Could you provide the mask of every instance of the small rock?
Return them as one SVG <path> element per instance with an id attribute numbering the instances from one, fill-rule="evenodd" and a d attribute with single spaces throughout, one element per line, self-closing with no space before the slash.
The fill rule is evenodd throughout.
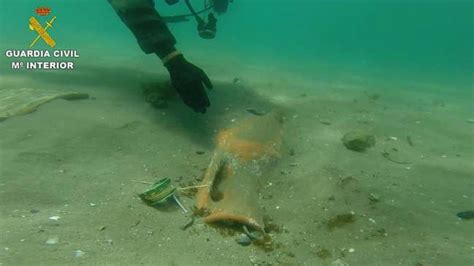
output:
<path id="1" fill-rule="evenodd" d="M 243 234 L 241 234 L 235 238 L 235 240 L 239 245 L 243 246 L 247 246 L 251 244 L 252 242 L 252 241 L 249 236 L 246 236 L 248 235 L 241 233 Z"/>
<path id="2" fill-rule="evenodd" d="M 289 155 L 292 156 L 296 155 L 295 154 L 295 151 L 292 147 L 289 151 Z"/>
<path id="3" fill-rule="evenodd" d="M 269 200 L 267 199 L 272 199 L 273 196 L 270 194 L 268 195 L 264 195 L 263 194 L 262 199 Z"/>
<path id="4" fill-rule="evenodd" d="M 74 256 L 77 257 L 81 257 L 85 255 L 85 252 L 81 250 L 75 250 L 74 252 Z"/>
<path id="5" fill-rule="evenodd" d="M 251 255 L 250 254 L 249 259 L 252 264 L 253 265 L 257 264 L 258 266 L 258 261 L 256 257 L 254 256 L 256 255 Z"/>
<path id="6" fill-rule="evenodd" d="M 350 224 L 354 223 L 356 220 L 356 216 L 352 213 L 343 213 L 345 214 L 340 214 L 333 217 L 327 221 L 327 225 L 328 229 L 332 230 L 336 228 L 341 228 Z"/>
<path id="7" fill-rule="evenodd" d="M 467 211 L 459 212 L 455 215 L 459 218 L 465 220 L 469 220 L 474 219 L 474 210 L 469 210 Z"/>
<path id="8" fill-rule="evenodd" d="M 378 195 L 371 193 L 370 193 L 368 197 L 371 203 L 375 203 L 379 202 L 380 198 Z"/>
<path id="9" fill-rule="evenodd" d="M 349 266 L 349 264 L 341 259 L 339 258 L 337 259 L 333 261 L 332 260 L 331 266 Z"/>
<path id="10" fill-rule="evenodd" d="M 331 257 L 332 256 L 330 251 L 328 249 L 324 248 L 321 249 L 316 252 L 316 254 L 317 256 L 322 259 L 326 259 Z"/>
<path id="11" fill-rule="evenodd" d="M 48 220 L 57 221 L 61 218 L 58 216 L 52 216 L 48 218 L 50 219 Z"/>
<path id="12" fill-rule="evenodd" d="M 252 108 L 247 108 L 246 111 L 254 115 L 259 116 L 263 116 L 267 113 L 265 111 L 259 110 Z"/>
<path id="13" fill-rule="evenodd" d="M 331 125 L 332 123 L 328 120 L 320 120 L 319 122 L 324 125 Z"/>
<path id="14" fill-rule="evenodd" d="M 346 147 L 347 148 L 351 150 L 360 152 L 365 150 L 375 145 L 375 136 L 374 136 L 363 131 L 353 131 L 346 133 L 341 140 Z"/>
<path id="15" fill-rule="evenodd" d="M 45 244 L 52 245 L 57 244 L 59 240 L 58 237 L 50 237 L 52 238 L 48 238 L 45 243 Z"/>

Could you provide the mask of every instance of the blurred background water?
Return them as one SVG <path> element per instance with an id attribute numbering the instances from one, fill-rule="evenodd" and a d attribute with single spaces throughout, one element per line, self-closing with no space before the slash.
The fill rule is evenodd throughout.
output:
<path id="1" fill-rule="evenodd" d="M 293 1 L 273 0 L 235 0 L 226 14 L 219 17 L 217 38 L 213 40 L 201 40 L 196 32 L 196 25 L 194 21 L 169 25 L 178 40 L 178 48 L 188 55 L 216 59 L 220 56 L 239 58 L 253 64 L 281 65 L 301 74 L 310 76 L 316 74 L 313 66 L 322 64 L 370 70 L 389 75 L 408 75 L 459 82 L 471 83 L 474 63 L 473 58 L 474 1 L 422 0 L 377 1 L 371 0 L 316 1 L 300 0 Z M 3 49 L 26 49 L 34 34 L 28 30 L 28 20 L 37 6 L 49 6 L 58 18 L 51 32 L 58 42 L 58 49 L 77 49 L 84 55 L 95 53 L 106 55 L 135 56 L 143 55 L 132 35 L 119 19 L 106 1 L 69 1 L 49 0 L 41 1 L 23 0 L 15 1 L 1 0 L 0 33 Z M 156 6 L 161 15 L 188 13 L 183 1 L 171 7 L 158 0 Z M 199 9 L 204 4 L 199 0 L 194 0 L 195 9 Z"/>

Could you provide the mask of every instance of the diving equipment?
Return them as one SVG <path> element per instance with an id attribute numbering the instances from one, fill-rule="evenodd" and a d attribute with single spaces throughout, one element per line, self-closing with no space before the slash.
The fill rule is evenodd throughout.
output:
<path id="1" fill-rule="evenodd" d="M 200 37 L 204 39 L 212 39 L 215 37 L 217 30 L 217 20 L 215 16 L 212 12 L 208 14 L 207 21 L 198 14 L 206 12 L 212 9 L 219 14 L 224 13 L 227 11 L 229 3 L 234 1 L 230 0 L 213 0 L 205 1 L 205 7 L 203 10 L 196 12 L 192 6 L 189 0 L 185 0 L 186 5 L 190 11 L 190 14 L 171 16 L 166 16 L 162 17 L 167 23 L 171 22 L 186 21 L 184 20 L 186 17 L 193 16 L 197 23 L 197 30 Z M 172 5 L 176 4 L 180 0 L 165 0 L 167 4 Z"/>

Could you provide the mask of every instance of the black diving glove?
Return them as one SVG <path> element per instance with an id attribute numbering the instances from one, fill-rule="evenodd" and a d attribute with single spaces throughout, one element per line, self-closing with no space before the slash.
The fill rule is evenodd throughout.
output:
<path id="1" fill-rule="evenodd" d="M 210 104 L 204 85 L 209 89 L 212 89 L 212 84 L 208 77 L 202 69 L 190 63 L 180 54 L 179 54 L 164 64 L 169 72 L 172 85 L 175 88 L 185 104 L 192 108 L 196 112 L 205 113 Z"/>

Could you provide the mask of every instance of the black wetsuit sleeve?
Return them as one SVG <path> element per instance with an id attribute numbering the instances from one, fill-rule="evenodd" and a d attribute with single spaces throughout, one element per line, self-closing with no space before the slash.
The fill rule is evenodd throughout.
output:
<path id="1" fill-rule="evenodd" d="M 156 53 L 161 58 L 176 50 L 175 48 L 176 40 L 154 7 L 154 3 L 153 0 L 108 0 L 118 15 L 135 36 L 140 47 L 146 53 Z"/>

